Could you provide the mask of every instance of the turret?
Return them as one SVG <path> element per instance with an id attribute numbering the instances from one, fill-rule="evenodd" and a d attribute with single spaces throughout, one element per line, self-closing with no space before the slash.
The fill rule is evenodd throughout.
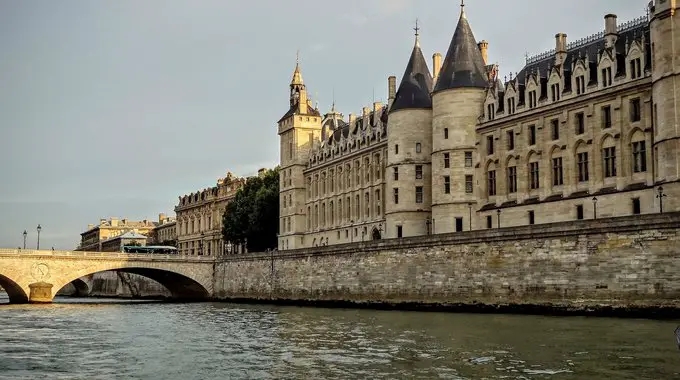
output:
<path id="1" fill-rule="evenodd" d="M 680 5 L 680 1 L 674 0 L 656 0 L 650 3 L 650 32 L 652 51 L 652 119 L 654 134 L 653 156 L 655 160 L 654 171 L 655 182 L 663 185 L 664 192 L 667 196 L 664 201 L 664 210 L 680 211 L 680 186 L 677 182 L 680 178 Z"/>
<path id="2" fill-rule="evenodd" d="M 416 25 L 416 35 L 415 44 L 389 113 L 389 130 L 386 175 L 386 212 L 387 236 L 392 238 L 425 235 L 428 231 L 431 203 L 430 199 L 431 189 L 431 155 L 432 137 L 431 133 L 432 111 L 432 102 L 430 94 L 432 87 L 432 78 L 419 43 L 419 29 Z"/>
<path id="3" fill-rule="evenodd" d="M 489 83 L 483 55 L 472 32 L 462 4 L 459 20 L 447 53 L 432 96 L 433 110 L 432 136 L 433 140 L 432 168 L 432 224 L 436 233 L 443 233 L 466 230 L 470 224 L 469 217 L 469 204 L 477 202 L 474 191 L 477 187 L 473 184 L 482 179 L 475 178 L 476 126 L 479 117 L 482 113 L 486 89 Z"/>

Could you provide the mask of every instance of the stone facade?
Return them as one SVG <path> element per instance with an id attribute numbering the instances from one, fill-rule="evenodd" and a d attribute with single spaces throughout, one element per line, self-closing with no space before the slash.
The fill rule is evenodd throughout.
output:
<path id="1" fill-rule="evenodd" d="M 158 225 L 151 231 L 147 245 L 156 245 L 177 247 L 177 225 L 176 218 L 168 217 L 164 214 L 160 214 Z"/>
<path id="2" fill-rule="evenodd" d="M 680 307 L 680 268 L 678 258 L 680 254 L 680 213 L 633 216 L 576 222 L 571 222 L 446 234 L 323 247 L 267 254 L 254 254 L 224 258 L 215 267 L 215 297 L 222 299 L 282 300 L 297 302 L 312 301 L 441 305 L 537 305 L 560 308 L 623 307 Z"/>
<path id="3" fill-rule="evenodd" d="M 176 228 L 178 249 L 180 255 L 197 255 L 218 256 L 242 251 L 242 247 L 237 247 L 223 241 L 222 232 L 222 218 L 227 206 L 235 196 L 237 191 L 245 184 L 245 179 L 235 177 L 229 172 L 225 178 L 218 179 L 217 186 L 179 197 L 179 203 L 175 208 L 177 224 Z"/>
<path id="4" fill-rule="evenodd" d="M 324 116 L 310 104 L 298 64 L 291 83 L 290 110 L 279 122 L 282 176 L 279 250 L 283 250 L 353 242 L 372 239 L 404 237 L 597 218 L 680 210 L 680 59 L 680 4 L 675 0 L 651 1 L 648 16 L 619 24 L 615 15 L 605 15 L 603 32 L 569 43 L 565 33 L 555 35 L 555 49 L 526 59 L 524 68 L 501 79 L 496 65 L 487 65 L 488 41 L 476 41 L 463 10 L 445 60 L 437 52 L 433 57 L 432 75 L 423 60 L 418 37 L 398 91 L 395 77 L 389 78 L 389 104 L 365 108 L 359 118 L 350 114 L 347 121 L 334 108 Z"/>
<path id="5" fill-rule="evenodd" d="M 81 251 L 102 251 L 102 245 L 108 240 L 113 239 L 128 232 L 148 236 L 150 235 L 157 225 L 155 222 L 149 220 L 133 221 L 126 219 L 110 218 L 109 220 L 101 219 L 99 225 L 89 225 L 87 230 L 81 234 L 81 242 L 79 246 L 76 250 Z"/>

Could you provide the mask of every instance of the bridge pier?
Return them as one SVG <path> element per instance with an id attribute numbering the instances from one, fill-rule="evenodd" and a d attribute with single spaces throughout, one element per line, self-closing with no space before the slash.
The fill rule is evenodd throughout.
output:
<path id="1" fill-rule="evenodd" d="M 49 283 L 43 282 L 37 282 L 29 285 L 30 291 L 29 299 L 29 303 L 52 303 L 53 298 L 52 291 L 53 285 Z"/>

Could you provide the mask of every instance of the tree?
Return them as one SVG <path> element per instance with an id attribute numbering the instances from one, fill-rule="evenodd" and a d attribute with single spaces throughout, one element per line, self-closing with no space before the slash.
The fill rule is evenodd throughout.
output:
<path id="1" fill-rule="evenodd" d="M 279 168 L 277 167 L 261 176 L 248 178 L 245 185 L 238 190 L 232 202 L 227 205 L 223 218 L 223 240 L 238 244 L 246 245 L 249 251 L 257 252 L 277 247 L 277 235 L 279 219 Z"/>

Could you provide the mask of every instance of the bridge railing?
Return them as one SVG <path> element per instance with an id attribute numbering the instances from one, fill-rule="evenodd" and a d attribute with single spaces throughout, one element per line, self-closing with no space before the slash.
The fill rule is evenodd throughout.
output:
<path id="1" fill-rule="evenodd" d="M 11 249 L 0 248 L 0 255 L 42 256 L 84 258 L 108 258 L 112 259 L 137 260 L 169 260 L 192 261 L 213 261 L 217 258 L 214 256 L 194 256 L 174 254 L 147 254 L 131 253 L 109 252 L 70 251 L 52 250 Z"/>

